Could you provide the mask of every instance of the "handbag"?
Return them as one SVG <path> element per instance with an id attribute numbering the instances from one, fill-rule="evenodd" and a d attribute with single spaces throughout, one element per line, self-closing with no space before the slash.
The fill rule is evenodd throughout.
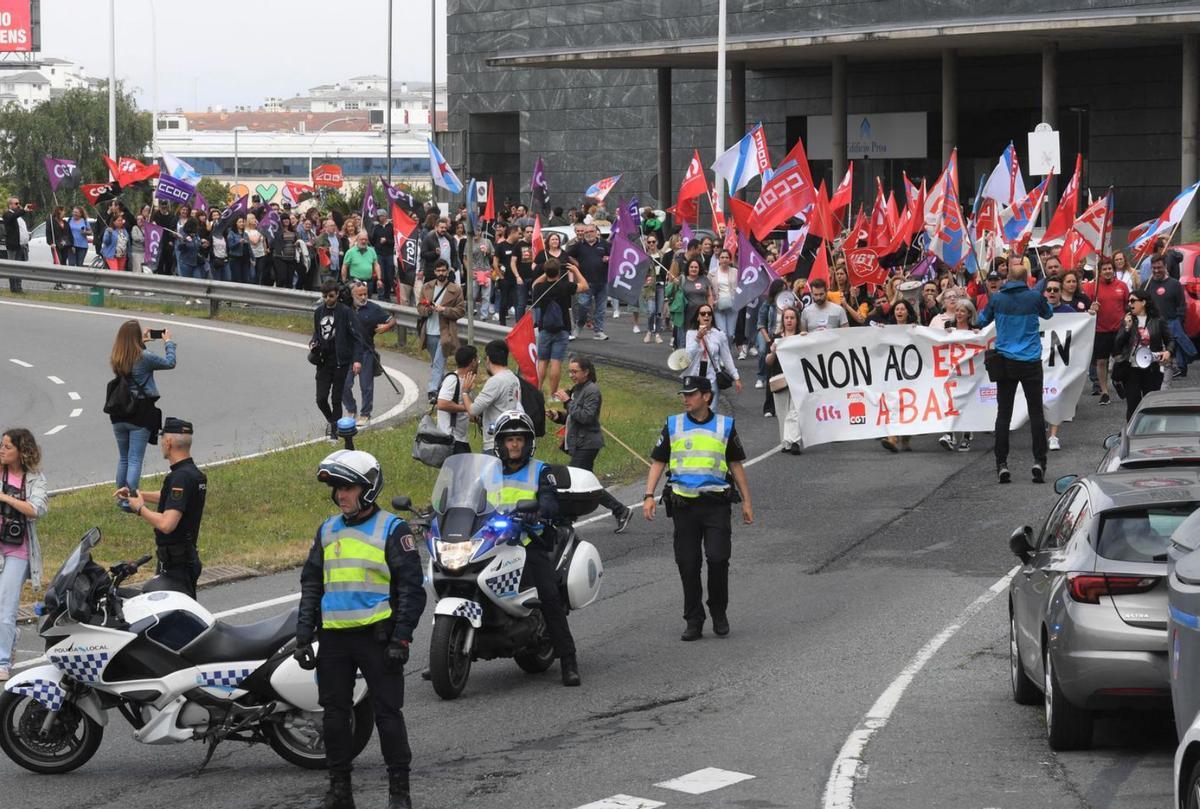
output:
<path id="1" fill-rule="evenodd" d="M 420 420 L 413 442 L 412 457 L 425 465 L 435 468 L 440 468 L 448 457 L 453 454 L 454 440 L 453 433 L 458 413 L 452 413 L 450 419 L 450 430 L 446 431 L 441 428 L 436 417 L 436 409 L 424 414 Z M 454 399 L 458 401 L 461 391 L 461 380 L 455 375 L 458 382 Z"/>
<path id="2" fill-rule="evenodd" d="M 1128 381 L 1131 375 L 1132 365 L 1127 356 L 1115 361 L 1110 372 L 1111 379 L 1116 382 L 1124 383 Z"/>
<path id="3" fill-rule="evenodd" d="M 733 386 L 735 381 L 733 376 L 718 365 L 712 359 L 709 353 L 706 339 L 702 339 L 701 342 L 707 359 L 710 364 L 717 368 L 715 376 L 718 389 L 725 390 Z"/>

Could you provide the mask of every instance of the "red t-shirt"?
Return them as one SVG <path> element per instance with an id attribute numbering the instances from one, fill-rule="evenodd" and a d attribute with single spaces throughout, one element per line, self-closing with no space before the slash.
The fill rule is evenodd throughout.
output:
<path id="1" fill-rule="evenodd" d="M 1126 284 L 1115 277 L 1111 283 L 1105 283 L 1101 280 L 1097 282 L 1088 282 L 1082 285 L 1084 292 L 1095 301 L 1099 303 L 1097 318 L 1096 331 L 1100 333 L 1114 333 L 1119 330 L 1126 308 L 1130 292 Z"/>

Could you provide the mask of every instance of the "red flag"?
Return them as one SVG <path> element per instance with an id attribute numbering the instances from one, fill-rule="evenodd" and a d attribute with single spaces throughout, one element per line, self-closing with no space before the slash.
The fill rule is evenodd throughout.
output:
<path id="1" fill-rule="evenodd" d="M 1089 248 L 1084 255 L 1094 252 L 1101 252 L 1105 245 L 1105 234 L 1111 229 L 1112 206 L 1112 196 L 1110 192 L 1095 202 L 1076 219 L 1071 232 L 1079 235 Z M 1076 256 L 1081 255 L 1076 250 Z"/>
<path id="2" fill-rule="evenodd" d="M 751 218 L 753 215 L 754 207 L 748 203 L 736 197 L 730 197 L 730 211 L 737 229 L 745 233 L 751 233 Z"/>
<path id="3" fill-rule="evenodd" d="M 104 154 L 103 158 L 110 171 L 115 182 L 123 188 L 137 182 L 154 178 L 159 175 L 159 167 L 155 165 L 148 166 L 143 164 L 135 159 L 127 157 L 121 157 L 118 161 L 114 161 L 108 156 Z"/>
<path id="4" fill-rule="evenodd" d="M 865 284 L 884 284 L 887 279 L 887 270 L 880 266 L 878 253 L 874 248 L 866 247 L 867 248 L 849 249 L 845 251 L 850 286 L 859 286 Z"/>
<path id="5" fill-rule="evenodd" d="M 712 188 L 707 195 L 709 199 L 715 225 L 725 224 L 726 219 L 722 209 L 716 188 Z"/>
<path id="6" fill-rule="evenodd" d="M 704 168 L 699 155 L 698 150 L 694 150 L 694 154 L 688 166 L 677 196 L 677 204 L 686 201 L 692 200 L 709 192 Z"/>
<path id="7" fill-rule="evenodd" d="M 817 191 L 813 209 L 808 220 L 810 233 L 829 242 L 833 242 L 837 235 L 833 225 L 826 187 L 823 179 Z"/>
<path id="8" fill-rule="evenodd" d="M 802 237 L 794 240 L 785 252 L 774 262 L 770 266 L 770 271 L 777 277 L 783 277 L 789 275 L 795 271 L 801 253 L 806 240 Z"/>
<path id="9" fill-rule="evenodd" d="M 116 183 L 100 183 L 98 184 L 85 184 L 80 186 L 80 191 L 88 202 L 93 206 L 97 206 L 99 202 L 116 195 L 118 190 Z"/>
<path id="10" fill-rule="evenodd" d="M 895 234 L 899 224 L 899 215 L 893 192 L 889 191 L 886 202 L 885 209 L 885 222 L 886 228 L 889 238 Z"/>
<path id="11" fill-rule="evenodd" d="M 816 258 L 808 276 L 808 283 L 810 284 L 815 280 L 819 279 L 824 280 L 827 286 L 830 284 L 831 276 L 829 268 L 826 245 L 822 243 L 817 252 Z"/>
<path id="12" fill-rule="evenodd" d="M 738 235 L 739 229 L 736 224 L 726 229 L 726 236 L 722 247 L 730 252 L 736 260 L 738 252 Z"/>
<path id="13" fill-rule="evenodd" d="M 853 180 L 853 162 L 849 161 L 845 174 L 832 196 L 830 202 L 830 210 L 835 213 L 845 207 L 849 207 L 851 203 Z"/>
<path id="14" fill-rule="evenodd" d="M 881 244 L 887 241 L 886 200 L 880 178 L 876 177 L 877 191 L 869 221 L 867 243 L 872 246 Z"/>
<path id="15" fill-rule="evenodd" d="M 802 139 L 798 139 L 792 148 L 774 171 L 775 174 L 790 168 L 793 160 L 796 166 L 802 170 L 804 176 L 807 181 L 809 186 L 815 187 L 811 173 L 810 167 Z"/>
<path id="16" fill-rule="evenodd" d="M 312 184 L 317 187 L 331 187 L 336 189 L 342 186 L 344 179 L 342 170 L 340 166 L 333 164 L 323 164 L 314 168 L 312 172 Z"/>
<path id="17" fill-rule="evenodd" d="M 1074 224 L 1078 205 L 1082 155 L 1078 153 L 1074 173 L 1062 195 L 1059 203 L 1041 239 L 1042 243 L 1065 235 Z"/>
<path id="18" fill-rule="evenodd" d="M 495 212 L 493 184 L 489 177 L 488 184 L 488 193 L 483 216 L 483 221 L 494 222 L 496 217 Z"/>
<path id="19" fill-rule="evenodd" d="M 505 339 L 511 355 L 515 358 L 521 375 L 534 386 L 539 385 L 537 371 L 537 348 L 532 317 L 532 311 L 527 311 L 515 325 Z"/>
<path id="20" fill-rule="evenodd" d="M 394 200 L 391 204 L 391 212 L 392 224 L 394 232 L 395 248 L 398 251 L 404 243 L 411 235 L 417 227 L 417 222 L 405 213 Z"/>
<path id="21" fill-rule="evenodd" d="M 535 217 L 535 222 L 532 234 L 532 245 L 533 255 L 535 256 L 544 251 L 545 247 L 540 221 L 540 215 Z"/>
<path id="22" fill-rule="evenodd" d="M 1061 250 L 1058 257 L 1064 270 L 1074 268 L 1080 258 L 1085 257 L 1093 252 L 1093 248 L 1079 232 L 1073 229 L 1067 233 Z"/>
<path id="23" fill-rule="evenodd" d="M 926 182 L 923 178 L 922 185 L 917 196 L 912 217 L 910 237 L 914 237 L 924 229 L 925 224 L 923 214 L 924 205 L 927 194 Z"/>
<path id="24" fill-rule="evenodd" d="M 867 221 L 862 208 L 860 204 L 856 218 L 850 230 L 850 235 L 848 236 L 847 243 L 850 247 L 856 247 L 862 242 L 869 242 Z"/>
<path id="25" fill-rule="evenodd" d="M 797 162 L 773 175 L 770 181 L 764 184 L 760 195 L 754 206 L 750 224 L 754 236 L 760 240 L 765 238 L 770 231 L 815 201 L 815 189 L 811 181 L 807 176 L 807 167 Z"/>

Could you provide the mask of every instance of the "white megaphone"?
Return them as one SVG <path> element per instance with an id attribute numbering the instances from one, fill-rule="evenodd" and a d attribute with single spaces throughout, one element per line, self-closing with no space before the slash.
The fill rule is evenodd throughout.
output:
<path id="1" fill-rule="evenodd" d="M 685 370 L 690 366 L 691 362 L 690 358 L 686 349 L 679 349 L 672 352 L 668 358 L 668 366 L 670 370 L 677 372 L 681 372 Z"/>

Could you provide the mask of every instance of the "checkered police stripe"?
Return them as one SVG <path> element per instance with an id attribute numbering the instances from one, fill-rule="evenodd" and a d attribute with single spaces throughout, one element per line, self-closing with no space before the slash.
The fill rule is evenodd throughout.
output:
<path id="1" fill-rule="evenodd" d="M 482 607 L 478 603 L 471 601 L 464 601 L 456 607 L 453 614 L 457 616 L 465 617 L 471 619 L 478 620 L 482 618 Z"/>
<path id="2" fill-rule="evenodd" d="M 92 684 L 99 682 L 102 670 L 109 660 L 109 655 L 105 653 L 81 653 L 83 654 L 60 655 L 50 655 L 49 659 L 56 667 L 83 683 Z"/>
<path id="3" fill-rule="evenodd" d="M 516 594 L 522 571 L 518 568 L 504 573 L 486 580 L 488 586 L 497 596 L 504 597 L 512 596 Z"/>
<path id="4" fill-rule="evenodd" d="M 22 694 L 31 697 L 46 707 L 49 711 L 59 711 L 67 695 L 58 683 L 40 679 L 36 679 L 30 682 L 14 686 L 10 689 L 12 693 Z"/>
<path id="5" fill-rule="evenodd" d="M 201 674 L 197 678 L 197 683 L 202 686 L 229 689 L 235 689 L 241 681 L 250 676 L 252 669 L 241 668 L 234 669 L 201 670 Z"/>

